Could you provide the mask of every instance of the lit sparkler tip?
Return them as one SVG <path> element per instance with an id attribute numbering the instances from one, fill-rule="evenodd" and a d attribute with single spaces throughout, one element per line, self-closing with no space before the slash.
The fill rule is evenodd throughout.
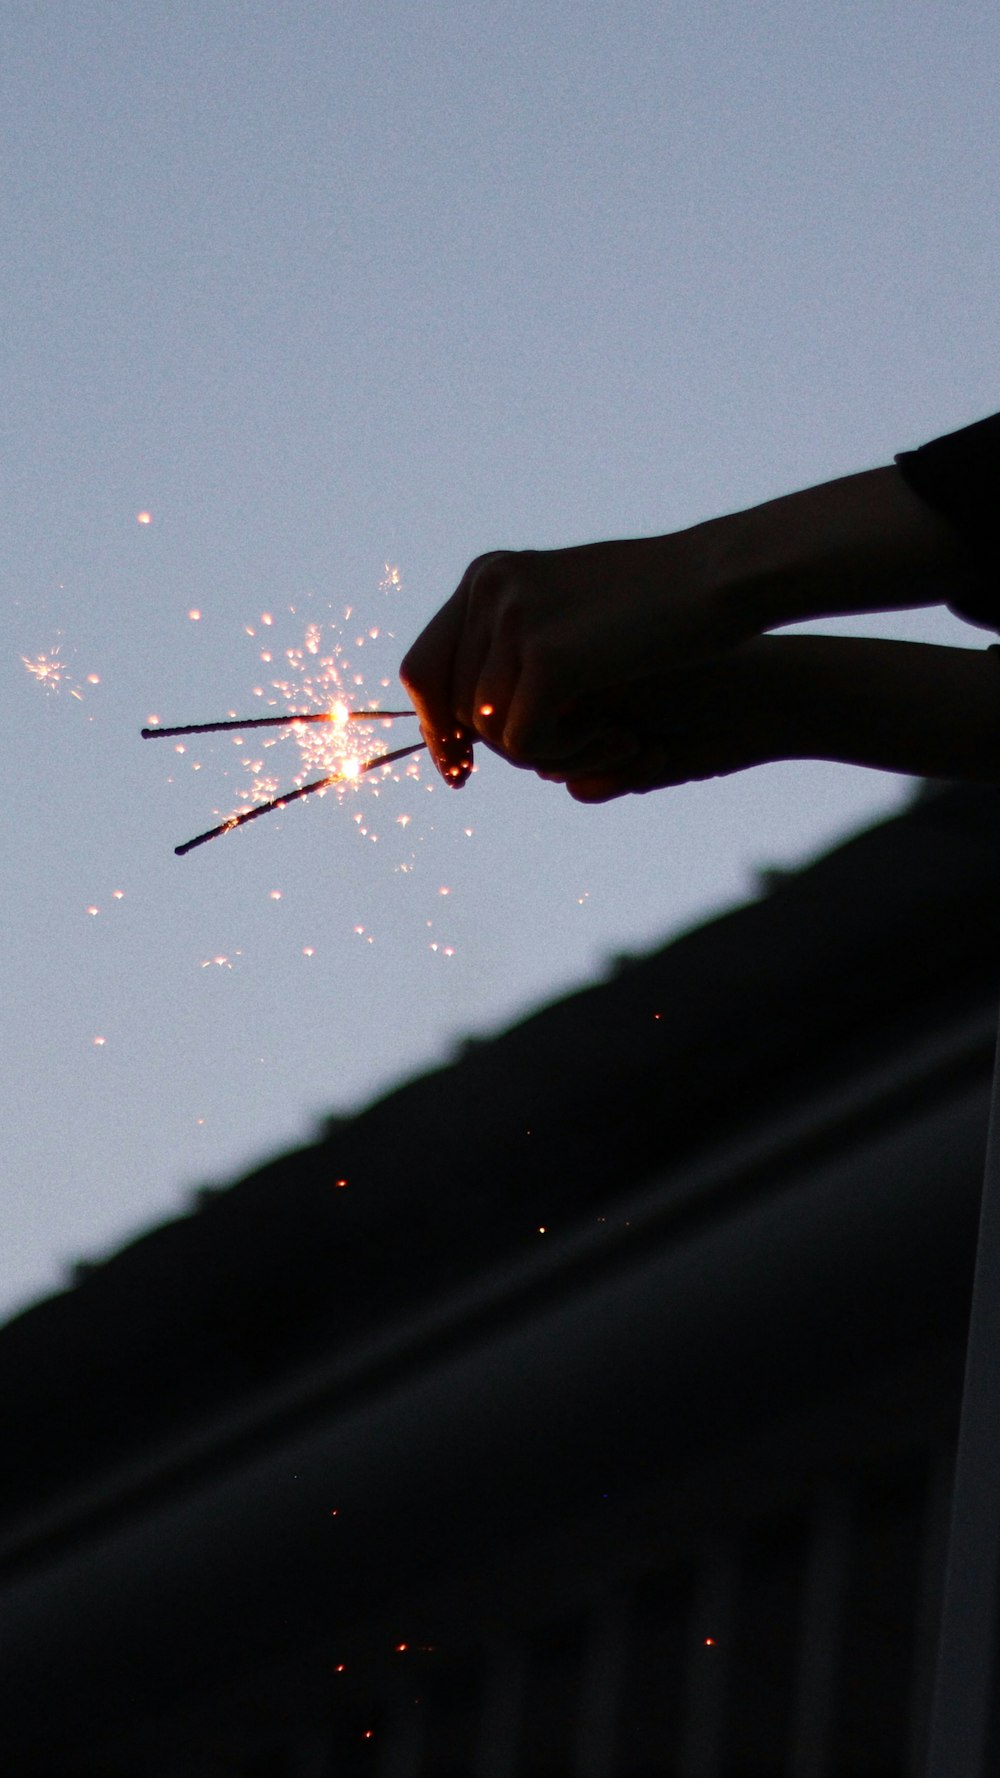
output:
<path id="1" fill-rule="evenodd" d="M 314 792 L 321 792 L 333 785 L 345 781 L 348 775 L 343 769 L 287 791 L 269 801 L 231 816 L 213 828 L 174 848 L 175 855 L 182 856 L 205 843 L 274 810 L 279 809 Z M 386 753 L 374 756 L 359 763 L 353 776 L 360 776 L 381 766 L 389 765 L 422 749 L 426 744 L 421 742 Z"/>

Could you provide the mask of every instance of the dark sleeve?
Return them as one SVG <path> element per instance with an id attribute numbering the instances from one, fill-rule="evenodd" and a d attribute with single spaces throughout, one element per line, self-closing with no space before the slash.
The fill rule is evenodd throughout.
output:
<path id="1" fill-rule="evenodd" d="M 948 602 L 948 608 L 965 621 L 1000 631 L 1000 413 L 896 456 L 895 461 L 908 485 L 915 493 L 962 531 L 972 548 L 980 574 L 980 586 L 964 591 L 958 603 Z"/>

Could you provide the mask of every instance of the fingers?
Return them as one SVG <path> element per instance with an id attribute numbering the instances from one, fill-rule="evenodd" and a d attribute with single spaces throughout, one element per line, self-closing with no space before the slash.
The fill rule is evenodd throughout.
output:
<path id="1" fill-rule="evenodd" d="M 450 599 L 442 606 L 411 647 L 400 666 L 400 678 L 412 700 L 419 719 L 423 738 L 434 762 L 445 781 L 459 788 L 466 780 L 473 764 L 472 737 L 467 727 L 457 720 L 452 703 L 453 664 L 463 633 L 468 593 L 468 572 Z"/>
<path id="2" fill-rule="evenodd" d="M 672 761 L 667 747 L 660 745 L 644 747 L 641 757 L 594 771 L 583 772 L 565 780 L 568 792 L 575 801 L 585 804 L 601 804 L 631 794 L 646 794 L 655 789 L 665 788 L 688 781 L 687 768 L 681 762 L 676 747 Z"/>
<path id="3" fill-rule="evenodd" d="M 575 801 L 587 804 L 607 802 L 629 794 L 643 795 L 655 790 L 731 775 L 784 756 L 781 748 L 775 746 L 762 725 L 733 719 L 723 710 L 708 719 L 678 728 L 675 732 L 642 743 L 634 756 L 620 765 L 610 764 L 595 771 L 585 770 L 565 777 L 566 787 Z"/>
<path id="4" fill-rule="evenodd" d="M 579 745 L 579 734 L 565 741 L 553 729 L 552 689 L 559 681 L 558 665 L 536 650 L 527 673 L 524 666 L 524 610 L 534 591 L 532 579 L 517 565 L 535 552 L 493 552 L 472 562 L 455 592 L 418 637 L 401 664 L 400 677 L 414 703 L 431 756 L 446 781 L 459 787 L 472 770 L 472 745 L 476 736 L 517 765 L 534 765 L 570 755 Z"/>
<path id="5" fill-rule="evenodd" d="M 471 563 L 454 594 L 421 633 L 401 664 L 401 679 L 412 697 L 431 756 L 446 782 L 460 787 L 472 771 L 474 741 L 478 738 L 511 763 L 575 785 L 578 800 L 598 796 L 593 776 L 636 769 L 636 753 L 647 755 L 649 748 L 626 742 L 636 719 L 648 716 L 659 739 L 663 739 L 662 721 L 687 722 L 724 698 L 728 661 L 662 661 L 662 562 L 647 563 L 648 546 L 630 543 L 547 552 L 497 550 Z M 615 780 L 617 794 L 654 786 Z M 678 619 L 676 649 L 691 643 Z"/>

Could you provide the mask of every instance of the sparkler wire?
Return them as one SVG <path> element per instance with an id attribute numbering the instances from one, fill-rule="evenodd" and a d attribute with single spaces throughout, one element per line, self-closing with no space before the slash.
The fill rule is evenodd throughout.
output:
<path id="1" fill-rule="evenodd" d="M 164 727 L 158 726 L 144 727 L 141 731 L 141 738 L 166 738 L 188 735 L 277 726 L 289 726 L 299 723 L 337 723 L 347 721 L 386 721 L 417 714 L 411 710 L 362 710 L 343 713 L 327 712 L 310 712 L 241 720 L 233 719 L 206 723 Z"/>
<path id="2" fill-rule="evenodd" d="M 264 803 L 231 816 L 213 828 L 176 847 L 175 855 L 182 856 L 199 846 L 273 810 L 284 808 L 287 804 L 340 782 L 352 781 L 356 777 L 382 766 L 392 764 L 421 750 L 426 744 L 421 742 L 364 760 L 354 773 L 336 772 L 284 793 Z"/>

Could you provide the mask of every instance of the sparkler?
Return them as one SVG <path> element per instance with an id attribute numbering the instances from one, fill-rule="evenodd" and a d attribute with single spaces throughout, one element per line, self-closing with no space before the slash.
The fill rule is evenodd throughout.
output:
<path id="1" fill-rule="evenodd" d="M 415 742 L 407 746 L 351 763 L 350 769 L 336 771 L 285 792 L 259 805 L 233 814 L 214 827 L 175 847 L 175 854 L 180 856 L 257 818 L 306 796 L 355 779 L 382 766 L 389 766 L 423 749 L 425 742 Z M 350 711 L 340 707 L 329 711 L 249 719 L 243 722 L 236 719 L 200 724 L 146 727 L 141 730 L 141 738 L 162 738 L 273 726 L 291 726 L 304 723 L 327 723 L 342 725 L 350 721 L 387 721 L 417 714 L 411 710 L 394 711 L 372 710 Z"/>
<path id="2" fill-rule="evenodd" d="M 351 721 L 386 721 L 417 714 L 411 710 L 386 711 L 380 710 L 349 711 L 335 710 L 331 712 L 312 712 L 241 720 L 231 719 L 206 723 L 164 727 L 144 727 L 141 731 L 142 738 L 170 737 L 275 726 L 290 726 L 300 723 L 330 723 L 339 724 Z"/>

